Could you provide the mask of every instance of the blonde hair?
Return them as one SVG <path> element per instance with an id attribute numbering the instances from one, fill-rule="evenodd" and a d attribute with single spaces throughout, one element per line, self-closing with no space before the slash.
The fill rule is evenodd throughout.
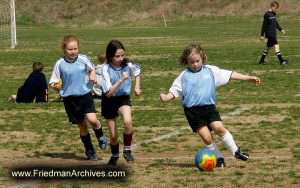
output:
<path id="1" fill-rule="evenodd" d="M 67 44 L 68 43 L 72 41 L 76 41 L 78 45 L 79 48 L 79 42 L 78 38 L 74 35 L 66 35 L 68 36 L 64 36 L 62 43 L 61 41 L 61 46 L 62 50 L 64 50 Z"/>
<path id="2" fill-rule="evenodd" d="M 207 57 L 204 52 L 204 51 L 200 45 L 196 44 L 191 44 L 187 46 L 182 53 L 182 54 L 179 58 L 177 62 L 179 64 L 184 65 L 188 64 L 188 61 L 191 56 L 197 54 L 199 54 L 202 59 L 203 63 L 206 63 L 207 61 Z"/>

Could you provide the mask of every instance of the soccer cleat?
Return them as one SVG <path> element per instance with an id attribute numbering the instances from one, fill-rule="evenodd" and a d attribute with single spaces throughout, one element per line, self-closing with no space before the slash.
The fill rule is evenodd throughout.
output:
<path id="1" fill-rule="evenodd" d="M 249 159 L 250 157 L 248 153 L 240 151 L 240 148 L 238 148 L 238 149 L 235 153 L 235 158 L 238 159 L 245 161 Z"/>
<path id="2" fill-rule="evenodd" d="M 283 65 L 291 63 L 291 60 L 287 60 L 289 61 L 284 61 L 280 62 L 280 65 Z"/>
<path id="3" fill-rule="evenodd" d="M 224 168 L 226 165 L 225 166 L 225 162 L 224 158 L 220 157 L 221 158 L 218 158 L 216 163 L 216 167 Z"/>
<path id="4" fill-rule="evenodd" d="M 95 151 L 93 150 L 89 150 L 85 152 L 88 160 L 98 160 L 98 157 Z"/>
<path id="5" fill-rule="evenodd" d="M 102 136 L 98 139 L 98 142 L 101 150 L 102 148 L 102 150 L 106 149 L 107 145 L 107 139 L 104 135 Z"/>
<path id="6" fill-rule="evenodd" d="M 129 162 L 133 162 L 134 160 L 134 158 L 132 154 L 131 150 L 124 150 L 123 155 L 126 161 Z"/>
<path id="7" fill-rule="evenodd" d="M 112 166 L 116 166 L 117 164 L 117 160 L 118 162 L 119 157 L 111 156 L 109 161 L 108 164 L 108 165 Z"/>
<path id="8" fill-rule="evenodd" d="M 265 61 L 262 61 L 258 62 L 258 64 L 263 65 L 265 65 Z"/>

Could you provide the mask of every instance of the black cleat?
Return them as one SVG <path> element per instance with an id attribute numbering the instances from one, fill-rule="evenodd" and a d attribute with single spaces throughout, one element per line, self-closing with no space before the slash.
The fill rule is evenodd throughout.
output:
<path id="1" fill-rule="evenodd" d="M 118 162 L 119 157 L 111 156 L 109 161 L 108 164 L 108 165 L 112 166 L 116 166 L 117 164 L 117 160 Z"/>
<path id="2" fill-rule="evenodd" d="M 134 160 L 134 158 L 132 154 L 131 150 L 124 150 L 123 155 L 126 161 L 129 162 L 133 162 Z"/>
<path id="3" fill-rule="evenodd" d="M 257 63 L 260 65 L 265 65 L 265 61 L 261 61 Z"/>
<path id="4" fill-rule="evenodd" d="M 280 65 L 283 65 L 291 63 L 291 60 L 286 60 L 288 61 L 284 61 L 280 62 Z"/>
<path id="5" fill-rule="evenodd" d="M 221 158 L 217 158 L 216 167 L 224 168 L 226 165 L 225 166 L 225 162 L 224 158 L 220 157 Z"/>
<path id="6" fill-rule="evenodd" d="M 85 152 L 88 160 L 98 160 L 98 157 L 95 151 L 93 150 L 89 150 Z"/>
<path id="7" fill-rule="evenodd" d="M 238 159 L 245 161 L 249 159 L 250 157 L 248 153 L 240 151 L 240 148 L 238 148 L 238 149 L 235 153 L 235 158 Z"/>

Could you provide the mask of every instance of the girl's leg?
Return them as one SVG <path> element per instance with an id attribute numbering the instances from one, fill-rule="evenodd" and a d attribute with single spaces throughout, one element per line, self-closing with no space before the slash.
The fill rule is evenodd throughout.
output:
<path id="1" fill-rule="evenodd" d="M 211 128 L 216 132 L 216 134 L 220 136 L 222 141 L 222 142 L 229 151 L 231 154 L 233 156 L 239 159 L 243 160 L 247 160 L 249 157 L 249 155 L 247 153 L 243 152 L 240 151 L 235 142 L 230 132 L 226 129 L 221 121 L 215 121 L 211 123 L 210 124 Z"/>
<path id="2" fill-rule="evenodd" d="M 119 158 L 119 149 L 118 136 L 118 132 L 116 123 L 116 119 L 107 119 L 108 131 L 109 129 L 110 135 L 110 143 L 111 153 L 111 157 L 108 163 L 108 164 L 113 166 L 117 165 L 117 161 Z"/>
<path id="3" fill-rule="evenodd" d="M 232 136 L 228 130 L 226 130 L 226 129 L 221 121 L 215 121 L 211 123 L 210 124 L 211 128 L 214 130 L 217 135 L 221 137 L 222 141 L 222 142 L 233 156 L 238 149 L 238 148 L 235 143 Z"/>
<path id="4" fill-rule="evenodd" d="M 84 145 L 86 151 L 85 152 L 88 159 L 89 160 L 97 160 L 98 158 L 96 153 L 94 149 L 92 144 L 90 135 L 88 131 L 86 122 L 84 119 L 84 121 L 78 124 L 78 126 L 80 130 L 80 137 Z"/>
<path id="5" fill-rule="evenodd" d="M 125 158 L 127 162 L 133 162 L 134 160 L 134 159 L 131 152 L 131 147 L 133 135 L 132 123 L 131 108 L 130 106 L 126 105 L 119 108 L 119 112 L 123 118 L 124 126 L 123 138 L 124 146 L 124 150 L 123 155 L 124 153 L 124 158 Z"/>
<path id="6" fill-rule="evenodd" d="M 87 113 L 86 116 L 86 118 L 89 123 L 92 127 L 94 131 L 98 141 L 100 148 L 101 149 L 103 150 L 106 149 L 107 145 L 107 138 L 104 136 L 101 124 L 99 120 L 97 120 L 96 113 Z"/>
<path id="7" fill-rule="evenodd" d="M 209 150 L 215 151 L 214 152 L 217 158 L 224 158 L 221 154 L 219 150 L 214 142 L 213 137 L 210 131 L 207 126 L 204 126 L 197 129 L 198 136 L 199 135 L 206 145 L 206 148 Z"/>

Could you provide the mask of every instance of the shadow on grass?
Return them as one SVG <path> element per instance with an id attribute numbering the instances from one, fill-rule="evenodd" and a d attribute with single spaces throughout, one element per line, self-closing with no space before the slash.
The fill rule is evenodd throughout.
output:
<path id="1" fill-rule="evenodd" d="M 66 159 L 83 160 L 87 160 L 86 157 L 80 156 L 78 156 L 74 153 L 58 152 L 40 152 L 42 153 L 36 152 L 38 153 L 35 153 L 33 157 L 39 158 L 42 157 L 46 157 L 55 158 Z"/>

